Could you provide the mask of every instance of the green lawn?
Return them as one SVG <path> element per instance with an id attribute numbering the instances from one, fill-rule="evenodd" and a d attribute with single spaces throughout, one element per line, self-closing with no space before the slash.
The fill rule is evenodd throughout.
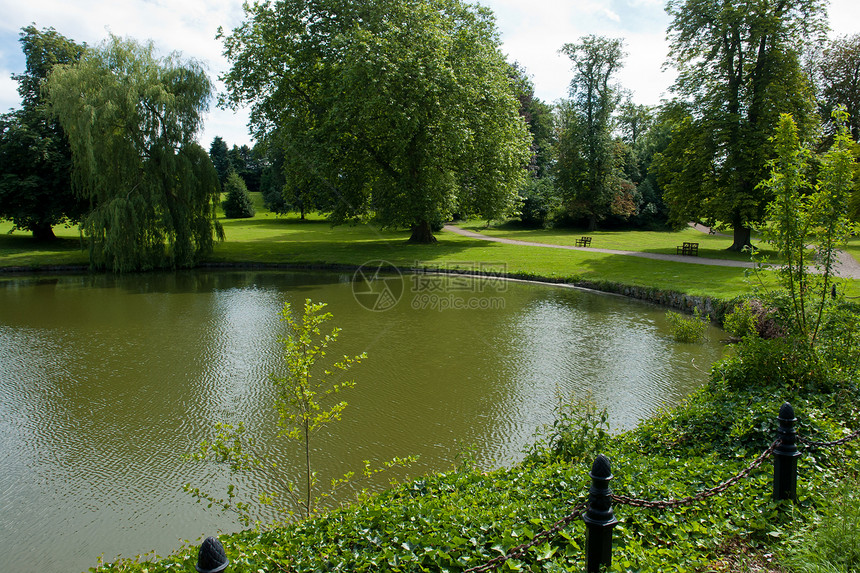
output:
<path id="1" fill-rule="evenodd" d="M 368 261 L 383 260 L 402 268 L 421 266 L 474 269 L 479 263 L 489 263 L 495 268 L 503 264 L 508 273 L 567 280 L 607 281 L 666 290 L 681 290 L 689 294 L 731 297 L 750 291 L 742 269 L 687 264 L 581 251 L 563 250 L 493 243 L 445 232 L 437 233 L 438 243 L 431 245 L 414 245 L 406 243 L 410 233 L 402 231 L 381 230 L 366 224 L 334 227 L 317 216 L 301 222 L 296 216 L 276 217 L 270 214 L 261 214 L 253 219 L 223 221 L 228 241 L 216 246 L 211 260 L 216 262 L 299 263 L 358 265 Z"/>
<path id="2" fill-rule="evenodd" d="M 733 243 L 731 236 L 711 235 L 689 228 L 677 232 L 669 231 L 644 231 L 636 230 L 614 231 L 589 231 L 573 229 L 525 229 L 510 223 L 485 227 L 486 222 L 470 221 L 459 226 L 489 236 L 561 245 L 574 245 L 576 239 L 582 236 L 590 236 L 593 240 L 590 246 L 596 248 L 665 254 L 676 254 L 676 247 L 685 242 L 699 242 L 699 256 L 705 258 L 740 260 L 749 260 L 749 255 L 725 250 Z M 763 254 L 773 258 L 775 253 L 763 247 L 754 239 L 753 244 L 762 249 Z"/>
<path id="3" fill-rule="evenodd" d="M 652 260 L 628 256 L 494 243 L 443 232 L 437 233 L 438 243 L 431 245 L 414 245 L 407 243 L 409 232 L 382 230 L 367 224 L 333 226 L 315 214 L 302 221 L 295 215 L 279 217 L 261 208 L 252 219 L 222 220 L 227 241 L 217 244 L 208 262 L 343 265 L 356 266 L 373 260 L 383 260 L 402 268 L 421 266 L 471 269 L 488 262 L 495 269 L 503 265 L 508 273 L 570 281 L 609 282 L 683 292 L 694 295 L 728 298 L 750 292 L 754 279 L 745 277 L 745 269 Z M 10 223 L 0 223 L 0 267 L 87 264 L 87 253 L 81 250 L 77 228 L 55 228 L 59 241 L 47 245 L 34 243 L 28 234 L 19 232 L 9 235 Z M 688 229 L 680 232 L 604 231 L 589 233 L 594 239 L 592 246 L 612 249 L 674 254 L 675 246 L 684 241 L 699 240 L 701 256 L 722 257 L 731 239 L 707 235 Z M 506 226 L 483 229 L 478 223 L 470 223 L 463 226 L 487 234 L 555 244 L 572 244 L 579 233 L 567 230 L 521 230 Z M 860 255 L 860 241 L 854 239 L 852 249 Z M 853 280 L 848 292 L 860 291 Z"/>
<path id="4" fill-rule="evenodd" d="M 845 248 L 846 251 L 853 256 L 856 260 L 860 261 L 860 236 L 856 236 L 849 240 Z"/>
<path id="5" fill-rule="evenodd" d="M 0 267 L 35 267 L 51 265 L 88 265 L 88 253 L 83 249 L 77 227 L 66 227 L 60 226 L 53 228 L 58 240 L 47 243 L 34 241 L 29 233 L 18 231 L 10 234 L 13 224 L 0 220 Z"/>

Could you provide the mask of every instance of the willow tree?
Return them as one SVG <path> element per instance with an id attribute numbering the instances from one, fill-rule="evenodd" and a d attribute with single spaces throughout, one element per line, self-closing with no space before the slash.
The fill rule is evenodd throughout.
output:
<path id="1" fill-rule="evenodd" d="M 231 104 L 251 104 L 251 125 L 259 141 L 277 130 L 284 152 L 287 181 L 295 181 L 314 194 L 333 197 L 332 219 L 336 222 L 371 214 L 385 226 L 412 228 L 412 241 L 433 242 L 431 225 L 454 211 L 491 218 L 503 217 L 513 211 L 529 158 L 529 137 L 516 98 L 490 10 L 456 0 L 271 0 L 247 5 L 245 22 L 225 38 L 225 54 L 233 63 L 225 78 Z"/>
<path id="2" fill-rule="evenodd" d="M 658 157 L 661 184 L 673 218 L 679 223 L 699 218 L 725 222 L 734 228 L 733 250 L 739 250 L 750 244 L 750 226 L 761 220 L 771 195 L 757 184 L 767 177 L 767 163 L 775 156 L 774 145 L 769 138 L 774 133 L 781 113 L 793 113 L 803 136 L 816 124 L 813 112 L 811 87 L 799 64 L 799 55 L 805 44 L 820 39 L 824 31 L 825 0 L 745 0 L 669 0 L 666 10 L 672 18 L 668 31 L 671 44 L 670 61 L 678 70 L 678 77 L 673 89 L 680 99 L 674 110 L 687 109 L 678 120 L 672 144 Z"/>
<path id="3" fill-rule="evenodd" d="M 213 247 L 213 233 L 223 234 L 214 216 L 218 197 L 218 177 L 206 152 L 194 140 L 211 97 L 212 84 L 198 63 L 184 60 L 176 53 L 162 58 L 156 57 L 153 45 L 113 37 L 96 49 L 88 50 L 76 65 L 56 66 L 47 82 L 49 103 L 68 137 L 72 152 L 75 191 L 88 200 L 92 209 L 82 222 L 82 231 L 89 241 L 91 266 L 119 272 L 151 268 L 189 266 Z"/>

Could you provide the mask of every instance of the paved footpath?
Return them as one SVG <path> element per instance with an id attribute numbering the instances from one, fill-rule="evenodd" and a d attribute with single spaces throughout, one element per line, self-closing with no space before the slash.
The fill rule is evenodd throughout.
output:
<path id="1" fill-rule="evenodd" d="M 680 255 L 649 253 L 645 252 L 606 249 L 587 247 L 578 247 L 570 245 L 560 245 L 487 236 L 452 225 L 444 225 L 444 230 L 467 237 L 493 242 L 508 244 L 572 250 L 632 256 L 636 257 L 694 264 L 718 266 L 750 268 L 754 267 L 754 263 L 747 261 L 741 261 L 695 257 Z M 860 278 L 860 264 L 848 253 L 840 252 L 840 265 L 836 273 L 843 277 Z"/>

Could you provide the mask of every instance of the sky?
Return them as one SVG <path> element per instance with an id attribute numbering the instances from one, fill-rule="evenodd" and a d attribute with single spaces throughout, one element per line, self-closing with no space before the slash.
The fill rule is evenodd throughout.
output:
<path id="1" fill-rule="evenodd" d="M 572 73 L 569 59 L 558 52 L 562 46 L 590 34 L 623 39 L 627 55 L 616 81 L 631 91 L 634 103 L 653 106 L 669 95 L 668 90 L 674 79 L 673 71 L 662 69 L 669 48 L 664 35 L 670 18 L 664 12 L 664 0 L 478 0 L 495 12 L 503 50 L 510 62 L 516 61 L 524 67 L 534 83 L 536 96 L 550 104 L 566 96 Z M 243 17 L 242 0 L 0 0 L 0 112 L 19 107 L 20 101 L 12 75 L 24 71 L 24 59 L 18 39 L 21 28 L 33 23 L 39 28 L 53 27 L 61 34 L 77 42 L 94 46 L 105 40 L 110 33 L 143 41 L 151 39 L 162 54 L 178 50 L 185 57 L 201 61 L 213 79 L 228 69 L 230 63 L 222 56 L 223 44 L 215 38 L 220 25 L 228 31 L 240 24 Z M 221 136 L 228 145 L 254 144 L 247 130 L 247 111 L 219 110 L 213 102 L 199 140 L 207 150 L 214 136 Z M 829 10 L 831 29 L 838 35 L 860 33 L 860 3 L 856 0 L 831 0 Z M 216 90 L 224 86 L 216 81 Z"/>

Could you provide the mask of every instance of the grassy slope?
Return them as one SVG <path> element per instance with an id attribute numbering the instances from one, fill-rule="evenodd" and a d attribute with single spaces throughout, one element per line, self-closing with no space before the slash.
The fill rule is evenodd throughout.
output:
<path id="1" fill-rule="evenodd" d="M 235 572 L 288 571 L 459 571 L 480 565 L 532 538 L 572 512 L 573 506 L 586 500 L 589 485 L 588 472 L 598 447 L 612 459 L 612 488 L 616 494 L 654 500 L 683 498 L 713 487 L 744 469 L 773 439 L 780 399 L 790 400 L 804 421 L 801 431 L 814 439 L 839 437 L 847 432 L 836 423 L 848 420 L 857 394 L 848 387 L 840 408 L 829 393 L 750 385 L 734 389 L 717 382 L 675 410 L 644 422 L 635 430 L 598 446 L 589 440 L 581 441 L 580 424 L 569 425 L 573 445 L 583 444 L 570 462 L 552 458 L 546 451 L 534 461 L 487 473 L 465 466 L 443 473 L 428 475 L 305 522 L 220 535 Z M 772 465 L 769 460 L 717 496 L 669 509 L 645 509 L 615 504 L 616 527 L 613 532 L 613 571 L 782 571 L 768 566 L 768 557 L 792 541 L 791 532 L 810 518 L 837 479 L 858 472 L 856 443 L 832 452 L 814 451 L 799 458 L 798 512 L 787 502 L 772 502 Z M 585 531 L 581 520 L 575 520 L 557 534 L 537 544 L 524 558 L 511 560 L 501 571 L 583 571 Z M 196 559 L 196 543 L 165 559 L 143 564 L 124 561 L 103 568 L 111 572 L 167 573 L 190 570 Z M 764 568 L 745 567 L 754 556 L 763 556 Z"/>

